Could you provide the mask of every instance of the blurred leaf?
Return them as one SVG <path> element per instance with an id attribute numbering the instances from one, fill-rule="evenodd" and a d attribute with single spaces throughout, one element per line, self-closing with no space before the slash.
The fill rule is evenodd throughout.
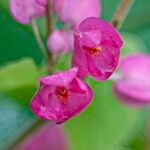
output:
<path id="1" fill-rule="evenodd" d="M 0 5 L 0 7 L 6 10 L 7 12 L 9 8 L 9 1 L 11 0 L 1 0 Z"/>
<path id="2" fill-rule="evenodd" d="M 34 62 L 31 58 L 24 58 L 18 61 L 11 62 L 8 64 L 1 67 L 0 72 L 0 91 L 6 91 L 8 90 L 20 88 L 29 85 L 36 85 L 36 77 L 38 76 L 37 69 L 37 68 Z"/>
<path id="3" fill-rule="evenodd" d="M 124 149 L 120 149 L 123 150 L 125 150 L 126 147 L 129 147 L 134 150 L 146 150 L 146 148 L 148 145 L 147 141 L 148 143 L 147 135 L 148 135 L 146 131 L 148 131 L 148 126 L 149 114 L 149 110 L 146 108 L 142 109 L 144 110 L 141 114 L 142 116 L 140 120 L 138 122 L 139 129 L 137 130 L 133 136 L 127 137 L 123 145 Z"/>
<path id="4" fill-rule="evenodd" d="M 127 32 L 123 32 L 121 33 L 123 40 L 124 43 L 122 49 L 121 48 L 121 53 L 122 57 L 124 55 L 133 53 L 146 52 L 148 51 L 148 49 L 145 44 L 143 40 L 137 35 L 132 33 Z"/>
<path id="5" fill-rule="evenodd" d="M 21 103 L 27 103 L 34 93 L 36 89 L 37 85 L 37 83 L 36 78 L 38 77 L 38 73 L 37 68 L 34 62 L 31 58 L 25 58 L 18 61 L 11 62 L 8 64 L 1 67 L 0 72 L 0 91 L 8 94 L 13 97 L 17 98 L 17 100 Z"/>
<path id="6" fill-rule="evenodd" d="M 131 9 L 123 25 L 122 29 L 125 30 L 131 31 L 132 30 L 139 30 L 139 28 L 143 28 L 144 26 L 148 26 L 150 25 L 150 21 L 149 17 L 150 15 L 150 11 L 149 7 L 150 5 L 150 1 L 148 0 L 135 0 L 135 1 L 132 8 Z"/>
<path id="7" fill-rule="evenodd" d="M 112 94 L 111 89 L 111 84 L 113 84 L 109 81 L 101 83 L 99 83 L 89 80 L 91 85 L 92 85 L 95 95 L 93 102 L 91 103 L 87 109 L 78 116 L 72 119 L 65 124 L 66 130 L 69 136 L 71 149 L 72 150 L 119 150 L 119 147 L 122 143 L 125 138 L 132 135 L 138 127 L 137 122 L 139 118 L 140 110 L 129 108 L 120 104 L 115 98 Z"/>
<path id="8" fill-rule="evenodd" d="M 20 23 L 15 22 L 8 12 L 8 14 L 6 14 L 0 6 L 0 9 L 0 49 L 0 64 L 1 64 L 8 61 L 16 59 L 21 57 L 25 57 L 32 56 L 38 63 L 41 62 L 42 58 L 42 55 L 40 50 L 35 39 L 31 29 L 29 26 L 18 24 Z M 1 1 L 0 4 L 1 6 Z"/>
<path id="9" fill-rule="evenodd" d="M 137 150 L 146 150 L 147 143 L 146 142 L 146 137 L 145 139 L 144 135 L 141 135 L 139 132 L 132 140 L 132 142 L 131 140 L 128 146 L 129 147 L 132 149 Z"/>
<path id="10" fill-rule="evenodd" d="M 0 150 L 4 150 L 4 145 L 6 144 L 7 146 L 8 142 L 9 142 L 16 137 L 17 134 L 20 133 L 31 120 L 34 116 L 33 115 L 28 108 L 25 107 L 14 102 L 14 100 L 10 98 L 3 95 L 0 95 L 0 129 Z"/>
<path id="11" fill-rule="evenodd" d="M 149 43 L 150 39 L 150 27 L 148 26 L 143 28 L 142 28 L 134 32 L 145 42 L 145 43 L 148 48 L 148 51 L 146 51 L 150 53 L 150 41 Z"/>

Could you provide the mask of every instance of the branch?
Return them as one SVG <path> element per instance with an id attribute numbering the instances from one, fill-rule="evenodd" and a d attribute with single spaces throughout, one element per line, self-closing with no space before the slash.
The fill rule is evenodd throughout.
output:
<path id="1" fill-rule="evenodd" d="M 41 38 L 39 32 L 36 22 L 36 20 L 34 19 L 31 20 L 32 28 L 33 32 L 39 47 L 41 51 L 42 52 L 45 59 L 48 72 L 50 74 L 52 71 L 51 56 L 50 58 L 49 54 L 46 49 L 44 44 L 43 43 Z"/>
<path id="2" fill-rule="evenodd" d="M 115 28 L 119 29 L 122 25 L 131 7 L 134 2 L 134 0 L 121 0 L 121 1 L 115 13 L 114 12 L 114 16 L 112 18 L 111 23 Z"/>
<path id="3" fill-rule="evenodd" d="M 47 5 L 45 6 L 46 10 L 46 15 L 45 13 L 46 19 L 46 23 L 47 34 L 46 37 L 47 35 L 47 39 L 50 34 L 52 30 L 52 26 L 53 22 L 52 24 L 51 11 L 51 4 L 50 0 L 47 0 Z M 48 50 L 47 55 L 50 61 L 50 64 L 53 65 L 54 64 L 53 60 L 53 56 L 51 52 L 49 51 Z M 52 72 L 49 72 L 50 75 Z"/>

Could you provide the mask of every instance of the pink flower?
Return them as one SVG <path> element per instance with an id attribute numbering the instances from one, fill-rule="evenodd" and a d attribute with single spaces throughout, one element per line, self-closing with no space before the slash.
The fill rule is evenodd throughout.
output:
<path id="1" fill-rule="evenodd" d="M 100 15 L 101 10 L 100 5 L 100 1 L 98 0 L 52 0 L 52 5 L 54 10 L 59 17 L 62 22 L 68 23 L 74 26 L 78 26 L 80 22 L 84 20 L 85 18 L 92 17 L 99 17 Z"/>
<path id="2" fill-rule="evenodd" d="M 138 54 L 133 54 L 129 56 L 127 56 L 124 58 L 122 60 L 119 66 L 120 72 L 120 78 L 114 82 L 114 85 L 113 85 L 115 92 L 121 101 L 126 104 L 136 106 L 141 106 L 150 103 L 150 66 L 149 68 L 150 62 L 150 55 Z"/>
<path id="3" fill-rule="evenodd" d="M 77 68 L 73 68 L 69 70 L 61 73 L 57 73 L 53 75 L 45 77 L 39 78 L 40 84 L 40 88 L 35 95 L 32 100 L 30 104 L 31 110 L 38 116 L 44 119 L 53 120 L 57 123 L 62 123 L 69 119 L 70 118 L 76 115 L 90 103 L 92 99 L 93 95 L 93 93 L 89 86 L 85 83 L 76 77 L 78 69 Z"/>
<path id="4" fill-rule="evenodd" d="M 31 18 L 42 16 L 45 14 L 45 8 L 37 3 L 37 2 L 34 1 L 36 0 L 10 0 L 10 8 L 11 14 L 15 20 L 22 24 L 26 24 L 30 23 Z"/>
<path id="5" fill-rule="evenodd" d="M 59 30 L 54 30 L 50 35 L 48 38 L 47 43 L 49 50 L 53 52 L 53 53 L 66 52 L 73 49 L 73 33 L 71 31 Z"/>
<path id="6" fill-rule="evenodd" d="M 62 129 L 57 125 L 51 125 L 49 122 L 41 127 L 34 133 L 24 141 L 20 144 L 18 145 L 20 146 L 16 148 L 19 150 L 67 150 L 68 148 L 66 140 L 66 138 Z"/>
<path id="7" fill-rule="evenodd" d="M 72 62 L 73 66 L 77 66 L 79 69 L 79 77 L 83 77 L 88 74 L 92 76 L 95 80 L 105 80 L 109 78 L 116 68 L 119 59 L 120 49 L 123 43 L 121 38 L 120 36 L 114 28 L 109 24 L 103 20 L 98 18 L 95 18 L 91 17 L 93 18 L 88 18 L 83 21 L 79 26 L 79 30 L 75 32 L 74 37 L 75 38 L 74 43 L 75 47 L 73 56 L 73 60 Z"/>
<path id="8" fill-rule="evenodd" d="M 47 0 L 35 0 L 38 4 L 42 5 L 46 5 L 47 4 Z"/>

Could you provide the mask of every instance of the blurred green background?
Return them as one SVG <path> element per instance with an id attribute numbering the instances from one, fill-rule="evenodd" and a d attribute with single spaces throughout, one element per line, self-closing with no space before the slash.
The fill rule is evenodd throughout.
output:
<path id="1" fill-rule="evenodd" d="M 0 3 L 0 94 L 0 149 L 3 150 L 3 146 L 9 142 L 13 138 L 22 130 L 31 119 L 35 117 L 30 111 L 28 107 L 29 100 L 30 100 L 37 87 L 36 78 L 43 72 L 37 68 L 36 64 L 41 65 L 42 63 L 42 55 L 37 45 L 32 32 L 30 26 L 24 26 L 17 23 L 13 20 L 9 13 L 8 4 L 8 0 L 1 0 Z M 144 109 L 137 109 L 129 108 L 120 104 L 112 94 L 111 89 L 111 81 L 100 83 L 95 82 L 88 78 L 87 80 L 95 91 L 95 97 L 91 105 L 83 112 L 78 116 L 70 120 L 64 125 L 68 139 L 70 144 L 71 150 L 142 150 L 146 149 L 147 143 L 146 134 L 147 118 L 148 110 Z M 131 51 L 142 51 L 148 53 L 150 52 L 150 0 L 135 0 L 135 2 L 120 31 L 121 31 L 125 44 L 121 54 Z M 102 18 L 108 21 L 110 20 L 120 0 L 101 0 L 102 6 Z M 69 56 L 62 56 L 62 59 L 56 65 L 56 70 L 61 70 L 69 66 Z M 44 29 L 42 29 L 42 19 L 37 19 L 41 28 L 41 33 L 44 38 Z"/>

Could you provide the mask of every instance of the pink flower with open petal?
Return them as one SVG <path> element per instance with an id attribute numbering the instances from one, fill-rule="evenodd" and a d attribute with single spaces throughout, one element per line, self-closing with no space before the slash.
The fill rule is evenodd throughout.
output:
<path id="1" fill-rule="evenodd" d="M 100 5 L 100 1 L 98 0 L 52 0 L 52 6 L 57 15 L 59 16 L 60 20 L 66 23 L 68 23 L 74 26 L 78 26 L 80 22 L 84 20 L 85 18 L 92 17 L 99 17 L 100 15 L 101 10 Z"/>
<path id="2" fill-rule="evenodd" d="M 73 33 L 69 30 L 70 31 L 64 30 L 54 30 L 49 36 L 47 42 L 47 43 L 49 50 L 53 52 L 54 53 L 64 52 L 68 52 L 69 50 L 73 50 Z"/>
<path id="3" fill-rule="evenodd" d="M 51 125 L 50 123 L 46 123 L 35 132 L 28 137 L 21 143 L 19 145 L 16 149 L 19 150 L 68 150 L 68 146 L 66 138 L 63 130 L 60 126 L 56 125 Z"/>
<path id="4" fill-rule="evenodd" d="M 91 101 L 93 97 L 93 93 L 90 87 L 85 83 L 81 80 L 76 77 L 78 70 L 77 68 L 73 68 L 69 70 L 64 72 L 54 74 L 50 76 L 39 78 L 40 83 L 40 87 L 39 89 L 33 98 L 30 104 L 30 107 L 33 112 L 38 116 L 44 119 L 53 120 L 57 123 L 62 123 L 69 119 L 70 118 L 76 115 L 84 109 Z"/>
<path id="5" fill-rule="evenodd" d="M 26 24 L 30 23 L 31 18 L 43 16 L 45 13 L 45 8 L 41 5 L 40 5 L 34 0 L 10 0 L 10 8 L 11 14 L 15 20 L 22 24 Z"/>
<path id="6" fill-rule="evenodd" d="M 79 72 L 78 77 L 83 77 L 88 74 L 94 78 L 94 79 L 99 81 L 108 79 L 114 71 L 115 70 L 118 63 L 120 51 L 120 49 L 123 43 L 119 33 L 115 30 L 116 29 L 102 19 L 91 17 L 93 18 L 88 18 L 83 21 L 79 26 L 79 30 L 75 31 L 74 36 L 74 45 L 75 47 L 73 55 L 72 65 L 77 67 L 79 68 Z"/>
<path id="7" fill-rule="evenodd" d="M 142 106 L 150 103 L 150 61 L 150 55 L 140 54 L 134 54 L 124 57 L 120 63 L 119 68 L 120 78 L 114 81 L 114 85 L 113 86 L 115 93 L 123 103 L 127 104 L 131 106 Z"/>

